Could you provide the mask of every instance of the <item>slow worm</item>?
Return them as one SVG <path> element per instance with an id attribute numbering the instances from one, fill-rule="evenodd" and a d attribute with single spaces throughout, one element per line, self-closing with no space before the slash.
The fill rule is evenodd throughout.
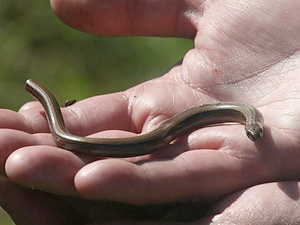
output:
<path id="1" fill-rule="evenodd" d="M 107 157 L 130 157 L 144 155 L 152 153 L 156 151 L 182 135 L 195 129 L 216 124 L 231 122 L 237 122 L 245 125 L 246 134 L 250 140 L 255 141 L 260 139 L 263 134 L 263 119 L 259 111 L 250 105 L 231 102 L 227 102 L 215 104 L 207 104 L 191 108 L 168 119 L 163 122 L 155 129 L 148 133 L 126 138 L 93 138 L 77 136 L 69 133 L 66 129 L 60 108 L 54 96 L 44 87 L 31 79 L 26 80 L 25 89 L 35 97 L 43 106 L 46 113 L 51 132 L 58 146 L 71 151 L 93 155 L 97 155 Z"/>

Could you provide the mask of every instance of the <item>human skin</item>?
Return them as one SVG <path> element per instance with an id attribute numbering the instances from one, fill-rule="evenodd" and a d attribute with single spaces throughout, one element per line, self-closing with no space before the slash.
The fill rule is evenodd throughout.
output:
<path id="1" fill-rule="evenodd" d="M 173 145 L 167 147 L 152 155 L 127 159 L 101 159 L 94 157 L 79 155 L 57 148 L 51 137 L 43 110 L 39 103 L 33 102 L 26 104 L 17 112 L 1 109 L 0 130 L 1 171 L 6 173 L 10 181 L 3 178 L 1 183 L 7 193 L 1 196 L 10 214 L 22 224 L 35 224 L 31 221 L 26 223 L 19 211 L 12 202 L 6 184 L 22 196 L 34 199 L 49 199 L 53 205 L 48 216 L 62 219 L 58 224 L 65 224 L 58 210 L 63 202 L 57 200 L 58 196 L 70 196 L 99 201 L 108 200 L 140 205 L 188 201 L 213 202 L 228 196 L 225 200 L 215 203 L 215 207 L 219 209 L 225 206 L 224 217 L 213 217 L 221 212 L 212 210 L 215 214 L 198 221 L 199 224 L 225 217 L 230 210 L 241 202 L 248 202 L 251 206 L 252 194 L 270 204 L 281 200 L 286 201 L 286 206 L 294 210 L 296 200 L 285 193 L 279 184 L 273 183 L 253 187 L 239 198 L 231 193 L 263 183 L 287 180 L 297 180 L 300 176 L 300 137 L 299 62 L 300 34 L 299 1 L 294 0 L 256 1 L 230 0 L 200 1 L 107 1 L 91 0 L 81 1 L 55 0 L 51 2 L 54 11 L 64 22 L 78 29 L 95 34 L 104 35 L 141 35 L 186 37 L 194 39 L 195 47 L 186 54 L 181 62 L 177 64 L 163 76 L 139 85 L 123 92 L 89 98 L 81 101 L 63 110 L 68 130 L 72 133 L 83 136 L 91 135 L 95 137 L 125 137 L 147 132 L 162 121 L 190 107 L 206 103 L 225 101 L 246 102 L 258 108 L 264 117 L 265 123 L 264 138 L 255 144 L 246 138 L 242 125 L 219 126 L 200 129 L 182 137 Z M 25 187 L 32 187 L 46 191 L 50 194 L 25 190 L 14 185 L 11 181 Z M 252 219 L 250 213 L 248 218 L 240 217 L 238 223 L 245 224 Z M 277 198 L 269 198 L 265 190 L 276 193 Z M 80 214 L 86 220 L 88 212 L 86 206 Z M 278 214 L 272 213 L 275 209 L 262 208 L 267 211 L 272 210 L 269 215 L 277 218 Z M 261 209 L 253 207 L 253 213 L 261 213 Z M 241 211 L 250 206 L 241 203 Z M 293 221 L 297 220 L 300 214 L 294 213 Z M 75 215 L 71 213 L 64 214 L 70 219 Z M 71 207 L 79 204 L 77 200 L 71 204 Z M 277 211 L 285 217 L 286 211 Z M 231 200 L 236 204 L 224 204 Z M 27 208 L 25 212 L 29 214 L 32 209 Z M 293 186 L 294 182 L 284 183 Z M 273 217 L 265 222 L 274 221 Z"/>

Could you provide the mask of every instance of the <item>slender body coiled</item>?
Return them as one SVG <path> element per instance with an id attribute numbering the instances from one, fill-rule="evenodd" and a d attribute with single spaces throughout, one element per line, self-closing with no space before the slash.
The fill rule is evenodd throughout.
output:
<path id="1" fill-rule="evenodd" d="M 203 105 L 189 109 L 163 122 L 154 130 L 146 134 L 125 138 L 92 138 L 77 136 L 69 133 L 66 129 L 60 108 L 54 96 L 45 87 L 30 79 L 26 81 L 25 89 L 35 97 L 44 106 L 51 132 L 58 146 L 71 151 L 94 155 L 109 157 L 129 157 L 143 155 L 152 153 L 156 151 L 161 147 L 169 143 L 173 140 L 187 132 L 202 127 L 220 123 L 233 122 L 238 122 L 244 124 L 247 136 L 253 141 L 260 139 L 263 134 L 263 119 L 259 111 L 250 105 L 231 102 L 227 102 L 215 104 L 209 104 Z"/>

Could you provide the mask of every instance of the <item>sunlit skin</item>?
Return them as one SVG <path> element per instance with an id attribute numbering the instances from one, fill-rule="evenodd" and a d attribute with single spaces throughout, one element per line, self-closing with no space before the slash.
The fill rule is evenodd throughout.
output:
<path id="1" fill-rule="evenodd" d="M 118 217 L 131 219 L 133 213 L 120 210 L 113 211 L 93 204 L 84 199 L 116 201 L 138 205 L 189 201 L 194 200 L 209 202 L 217 201 L 207 217 L 201 218 L 195 224 L 206 224 L 211 220 L 217 224 L 226 221 L 242 224 L 271 224 L 283 220 L 291 223 L 300 217 L 297 193 L 299 186 L 296 181 L 300 176 L 300 99 L 299 55 L 300 43 L 300 2 L 296 0 L 287 1 L 283 0 L 268 1 L 220 0 L 203 1 L 173 0 L 156 1 L 150 0 L 132 1 L 87 0 L 83 1 L 53 0 L 51 4 L 54 10 L 62 21 L 76 28 L 93 34 L 119 36 L 126 35 L 132 36 L 139 35 L 185 37 L 194 39 L 195 47 L 187 52 L 183 59 L 161 77 L 136 86 L 123 92 L 89 98 L 63 109 L 64 118 L 69 131 L 80 136 L 107 137 L 127 137 L 149 131 L 162 121 L 192 106 L 223 101 L 245 102 L 258 108 L 264 117 L 265 126 L 263 139 L 255 144 L 245 136 L 243 125 L 218 126 L 201 129 L 184 136 L 172 145 L 154 154 L 140 157 L 121 159 L 101 159 L 91 156 L 77 155 L 56 147 L 50 134 L 44 112 L 40 104 L 36 102 L 27 103 L 17 112 L 1 109 L 0 114 L 0 169 L 11 180 L 0 178 L 0 202 L 18 224 L 65 224 L 79 218 L 85 222 L 77 224 L 89 224 L 93 220 L 89 216 L 98 214 L 98 223 Z M 285 210 L 266 206 L 278 204 L 284 202 Z M 70 196 L 71 203 L 66 208 L 65 199 L 59 196 Z M 50 194 L 20 187 L 15 184 L 46 191 Z M 252 216 L 264 212 L 268 217 Z M 283 183 L 270 183 L 284 180 L 291 181 Z M 73 206 L 82 213 L 74 213 Z M 49 217 L 57 221 L 49 223 Z M 241 216 L 232 219 L 232 214 Z M 28 207 L 28 202 L 36 203 Z M 286 212 L 294 212 L 292 217 Z M 262 204 L 249 204 L 256 201 Z"/>

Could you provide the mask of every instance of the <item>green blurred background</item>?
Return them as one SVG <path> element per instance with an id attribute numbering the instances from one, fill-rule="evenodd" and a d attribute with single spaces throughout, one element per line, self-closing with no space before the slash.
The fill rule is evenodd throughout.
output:
<path id="1" fill-rule="evenodd" d="M 26 79 L 33 78 L 44 84 L 53 92 L 60 102 L 70 98 L 82 99 L 90 96 L 124 90 L 152 78 L 160 76 L 184 56 L 184 55 L 193 45 L 191 40 L 165 38 L 147 38 L 143 37 L 135 38 L 124 37 L 120 38 L 102 37 L 86 34 L 70 28 L 57 19 L 51 9 L 48 1 L 40 1 L 28 0 L 18 1 L 1 0 L 0 5 L 0 107 L 16 110 L 23 104 L 33 99 L 25 91 L 23 87 Z M 13 224 L 0 208 L 0 225 Z"/>

